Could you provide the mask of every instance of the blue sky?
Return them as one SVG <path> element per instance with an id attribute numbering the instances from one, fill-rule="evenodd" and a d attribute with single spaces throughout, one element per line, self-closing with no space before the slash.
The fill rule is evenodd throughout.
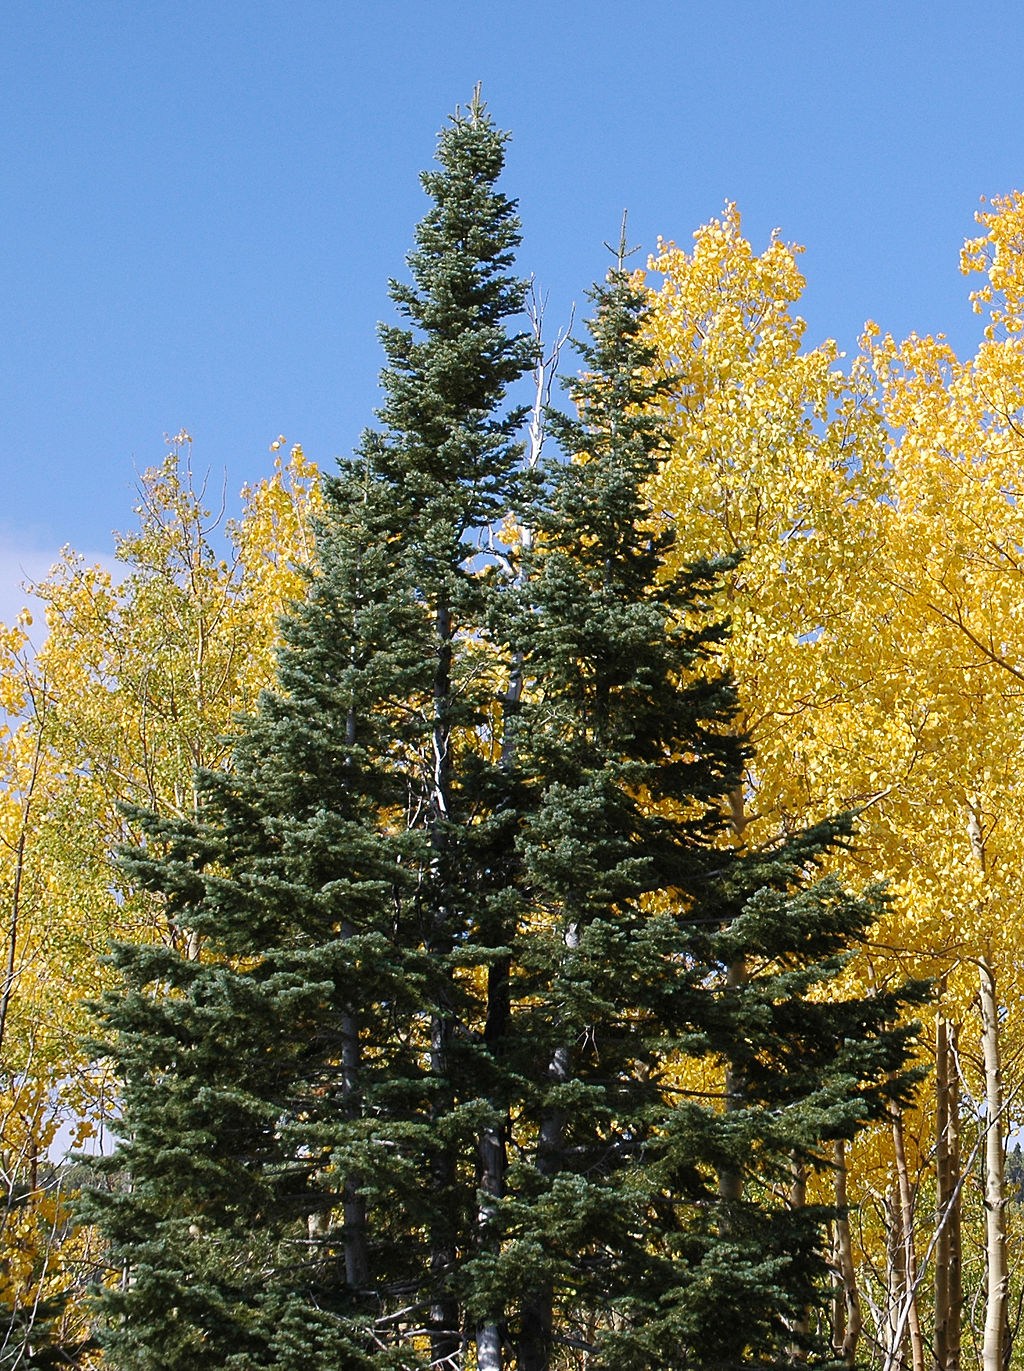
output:
<path id="1" fill-rule="evenodd" d="M 942 330 L 965 352 L 979 336 L 956 261 L 980 198 L 1024 186 L 1024 5 L 998 0 L 977 11 L 953 0 L 721 0 L 640 5 L 624 0 L 363 0 L 129 0 L 36 0 L 6 7 L 0 25 L 3 194 L 0 327 L 4 497 L 0 507 L 0 618 L 11 612 L 21 571 L 39 572 L 66 542 L 91 555 L 109 555 L 111 529 L 131 525 L 134 472 L 161 460 L 164 434 L 189 429 L 196 465 L 232 491 L 270 469 L 269 443 L 281 432 L 324 465 L 351 447 L 376 404 L 376 320 L 390 316 L 386 278 L 398 274 L 425 202 L 416 175 L 431 159 L 436 129 L 479 80 L 497 122 L 512 131 L 505 188 L 519 199 L 526 232 L 519 265 L 550 292 L 550 317 L 561 320 L 608 260 L 601 241 L 615 239 L 623 206 L 630 209 L 630 238 L 651 250 L 659 234 L 685 244 L 696 227 L 736 199 L 757 248 L 774 227 L 806 248 L 808 342 L 832 336 L 850 350 L 866 317 L 898 335 Z"/>

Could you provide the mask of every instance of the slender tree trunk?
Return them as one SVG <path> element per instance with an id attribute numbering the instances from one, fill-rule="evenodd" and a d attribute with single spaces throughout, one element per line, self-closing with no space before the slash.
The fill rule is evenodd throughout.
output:
<path id="1" fill-rule="evenodd" d="M 885 1351 L 884 1371 L 902 1371 L 906 1367 L 907 1321 L 903 1314 L 902 1309 L 906 1286 L 906 1246 L 904 1241 L 900 1191 L 897 1183 L 890 1188 L 885 1200 L 886 1232 L 886 1319 L 887 1345 Z"/>
<path id="2" fill-rule="evenodd" d="M 855 1366 L 857 1349 L 862 1327 L 862 1315 L 853 1254 L 851 1233 L 848 1213 L 847 1170 L 844 1140 L 837 1140 L 834 1146 L 836 1216 L 834 1231 L 834 1261 L 841 1283 L 833 1326 L 833 1346 L 836 1353 L 851 1367 Z"/>
<path id="3" fill-rule="evenodd" d="M 962 1297 L 960 1266 L 960 1201 L 958 1077 L 954 1060 L 955 1026 L 948 1021 L 942 1003 L 943 981 L 936 1018 L 936 1214 L 937 1234 L 934 1252 L 935 1267 L 934 1276 L 934 1371 L 960 1371 L 960 1326 Z"/>
<path id="4" fill-rule="evenodd" d="M 934 1251 L 934 1371 L 947 1371 L 949 1356 L 950 1296 L 949 1287 L 949 1237 L 947 1215 L 955 1183 L 951 1176 L 948 1144 L 949 1072 L 948 1030 L 942 1003 L 945 987 L 944 977 L 939 986 L 939 1002 L 936 1014 L 935 1053 L 936 1235 Z"/>
<path id="5" fill-rule="evenodd" d="M 982 1353 L 983 1371 L 1003 1371 L 1008 1315 L 1008 1293 L 1009 1279 L 1007 1249 L 1005 1170 L 1003 1128 L 1003 1105 L 997 996 L 994 976 L 988 956 L 979 960 L 979 995 L 985 1080 L 986 1125 L 985 1148 L 985 1221 L 987 1284 L 986 1314 Z"/>
<path id="6" fill-rule="evenodd" d="M 958 1024 L 947 1023 L 947 1041 L 950 1063 L 947 1120 L 947 1148 L 951 1176 L 955 1187 L 947 1225 L 949 1240 L 948 1262 L 949 1266 L 948 1292 L 949 1308 L 948 1351 L 948 1371 L 960 1371 L 962 1354 L 962 1321 L 963 1301 L 962 1278 L 962 1240 L 961 1231 L 963 1186 L 960 1135 L 959 1094 L 959 1073 L 957 1060 Z"/>
<path id="7" fill-rule="evenodd" d="M 29 820 L 41 765 L 42 747 L 42 724 L 37 720 L 36 725 L 30 774 L 27 785 L 23 787 L 22 809 L 15 851 L 14 878 L 7 927 L 7 950 L 0 994 L 0 1062 L 2 1058 L 8 1018 L 15 985 L 18 978 L 17 958 L 21 928 L 22 892 L 26 869 Z"/>
<path id="8" fill-rule="evenodd" d="M 906 1324 L 909 1332 L 913 1371 L 925 1371 L 925 1358 L 917 1294 L 918 1274 L 913 1222 L 913 1199 L 906 1158 L 902 1115 L 898 1107 L 894 1105 L 891 1112 L 893 1141 L 897 1172 L 901 1237 L 904 1249 L 904 1285 L 903 1300 L 906 1313 Z"/>
<path id="9" fill-rule="evenodd" d="M 20 932 L 21 894 L 25 865 L 27 838 L 27 805 L 15 849 L 15 869 L 7 932 L 7 955 L 0 998 L 0 1054 L 3 1049 L 10 1006 L 17 977 L 17 955 Z"/>
<path id="10" fill-rule="evenodd" d="M 995 979 L 990 953 L 979 959 L 979 1003 L 985 1082 L 986 1125 L 984 1154 L 985 1162 L 985 1181 L 986 1311 L 982 1351 L 983 1371 L 1003 1371 L 1007 1340 L 1009 1275 L 1007 1250 L 1004 1131 L 998 1007 Z M 986 836 L 983 829 L 980 808 L 972 806 L 968 814 L 968 834 L 973 855 L 983 879 L 987 876 Z"/>

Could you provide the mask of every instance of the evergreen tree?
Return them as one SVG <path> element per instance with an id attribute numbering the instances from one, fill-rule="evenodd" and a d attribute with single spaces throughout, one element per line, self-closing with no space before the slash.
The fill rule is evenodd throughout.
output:
<path id="1" fill-rule="evenodd" d="M 166 898 L 171 919 L 203 944 L 202 958 L 190 961 L 170 947 L 121 946 L 114 953 L 127 988 L 107 999 L 102 1013 L 123 1082 L 124 1142 L 100 1168 L 130 1182 L 92 1193 L 91 1206 L 126 1272 L 125 1283 L 105 1297 L 107 1358 L 118 1368 L 326 1367 L 367 1365 L 380 1292 L 414 1283 L 423 1261 L 408 1233 L 377 1226 L 372 1271 L 365 1217 L 366 1195 L 376 1195 L 381 1214 L 410 1212 L 421 1182 L 423 1071 L 411 1025 L 430 1009 L 415 938 L 394 935 L 415 901 L 423 837 L 403 825 L 418 739 L 406 713 L 424 674 L 422 613 L 373 481 L 355 466 L 329 485 L 317 570 L 308 599 L 289 620 L 279 668 L 280 693 L 267 694 L 236 749 L 230 774 L 202 776 L 202 813 L 191 826 L 140 815 L 149 841 L 125 863 L 138 883 Z"/>
<path id="2" fill-rule="evenodd" d="M 201 776 L 201 809 L 193 824 L 139 816 L 148 842 L 125 862 L 135 880 L 167 901 L 171 919 L 201 942 L 202 958 L 190 961 L 169 948 L 122 946 L 114 953 L 126 988 L 107 999 L 100 1015 L 123 1083 L 124 1140 L 115 1158 L 98 1164 L 116 1183 L 88 1201 L 127 1276 L 104 1300 L 107 1359 L 121 1369 L 416 1367 L 458 1355 L 463 1333 L 453 1286 L 458 1250 L 473 1211 L 478 1119 L 455 1031 L 473 1018 L 473 940 L 494 889 L 489 856 L 504 820 L 487 823 L 495 789 L 484 737 L 495 688 L 481 665 L 479 629 L 492 588 L 478 570 L 481 536 L 508 507 L 515 479 L 520 412 L 500 413 L 504 392 L 532 360 L 532 341 L 507 334 L 505 320 L 522 308 L 523 286 L 508 273 L 519 232 L 513 204 L 496 189 L 505 143 L 477 97 L 440 135 L 437 171 L 422 177 L 433 202 L 409 259 L 414 285 L 390 287 L 411 328 L 384 328 L 382 430 L 365 435 L 360 452 L 329 485 L 310 595 L 285 624 L 277 693 L 266 694 L 235 749 L 231 773 Z"/>
<path id="3" fill-rule="evenodd" d="M 536 549 L 516 643 L 525 656 L 526 690 L 514 745 L 520 795 L 517 878 L 522 902 L 511 963 L 511 1017 L 503 1051 L 513 1162 L 491 1222 L 500 1235 L 470 1265 L 474 1299 L 495 1325 L 506 1323 L 518 1371 L 548 1371 L 566 1347 L 591 1348 L 597 1366 L 617 1369 L 787 1363 L 794 1345 L 812 1353 L 803 1311 L 826 1298 L 826 1274 L 821 1249 L 824 1214 L 777 1200 L 794 1166 L 814 1166 L 825 1141 L 849 1136 L 907 1090 L 903 1067 L 910 1031 L 891 1028 L 902 1006 L 899 993 L 819 1003 L 813 993 L 838 975 L 847 949 L 877 913 L 877 900 L 855 900 L 830 882 L 807 884 L 817 860 L 849 833 L 848 820 L 822 825 L 766 853 L 745 854 L 726 843 L 727 798 L 739 783 L 747 749 L 736 733 L 733 688 L 708 663 L 725 630 L 710 614 L 720 566 L 702 564 L 671 578 L 661 570 L 675 534 L 659 526 L 644 493 L 666 444 L 653 403 L 664 384 L 648 380 L 654 353 L 644 344 L 645 295 L 620 266 L 597 291 L 592 344 L 580 346 L 587 372 L 572 388 L 578 417 L 553 419 L 563 452 L 530 513 Z M 705 1095 L 687 1088 L 687 1064 L 704 1061 L 720 1082 Z"/>
<path id="4" fill-rule="evenodd" d="M 519 231 L 513 205 L 496 190 L 504 143 L 478 98 L 443 131 L 407 285 L 391 284 L 407 326 L 385 328 L 382 424 L 329 484 L 308 596 L 285 623 L 278 684 L 240 735 L 229 773 L 203 775 L 194 822 L 139 816 L 147 841 L 126 860 L 134 879 L 165 901 L 197 960 L 160 946 L 116 949 L 125 985 L 100 1011 L 108 1050 L 123 1077 L 123 1141 L 88 1200 L 125 1278 L 104 1296 L 106 1358 L 118 1371 L 334 1371 L 366 1367 L 547 1371 L 568 1347 L 585 1347 L 607 1368 L 772 1365 L 803 1341 L 803 1309 L 820 1298 L 820 1213 L 779 1202 L 776 1186 L 831 1138 L 848 1136 L 905 1089 L 899 994 L 821 1004 L 814 998 L 872 915 L 872 905 L 808 878 L 818 857 L 848 831 L 837 822 L 753 856 L 725 844 L 724 808 L 746 758 L 730 686 L 709 664 L 724 631 L 711 612 L 719 568 L 702 564 L 671 578 L 661 572 L 671 534 L 657 529 L 643 491 L 664 450 L 643 338 L 644 296 L 620 267 L 601 288 L 574 419 L 555 420 L 563 451 L 527 502 L 536 543 L 515 583 L 503 582 L 482 551 L 500 519 L 528 500 L 506 391 L 532 360 L 532 343 L 507 331 L 524 295 L 510 271 Z M 705 1100 L 686 1084 L 694 1061 L 729 1083 Z M 522 690 L 509 687 L 509 661 L 523 664 Z"/>

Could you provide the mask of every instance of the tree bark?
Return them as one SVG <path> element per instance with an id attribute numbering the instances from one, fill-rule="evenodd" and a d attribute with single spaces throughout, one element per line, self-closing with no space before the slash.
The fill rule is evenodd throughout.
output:
<path id="1" fill-rule="evenodd" d="M 900 1233 L 904 1251 L 903 1271 L 904 1275 L 902 1301 L 906 1314 L 905 1321 L 909 1334 L 913 1371 L 925 1371 L 925 1357 L 917 1296 L 918 1274 L 913 1225 L 913 1199 L 905 1151 L 902 1114 L 895 1104 L 891 1109 L 892 1128 L 897 1174 L 899 1202 Z"/>
<path id="2" fill-rule="evenodd" d="M 833 1325 L 833 1348 L 849 1367 L 855 1366 L 857 1349 L 862 1327 L 862 1315 L 853 1254 L 851 1233 L 848 1214 L 847 1171 L 844 1140 L 837 1140 L 834 1146 L 836 1218 L 834 1232 L 834 1262 L 841 1282 L 840 1293 Z"/>
<path id="3" fill-rule="evenodd" d="M 942 1002 L 945 985 L 944 978 L 939 987 L 939 1003 L 936 1013 L 935 1058 L 936 1222 L 936 1237 L 934 1251 L 934 1371 L 947 1371 L 950 1315 L 949 1280 L 949 1239 L 947 1216 L 952 1194 L 948 1146 L 949 1078 L 949 1059 L 947 1027 Z"/>
<path id="4" fill-rule="evenodd" d="M 982 1350 L 982 1371 L 1003 1371 L 1007 1343 L 1008 1291 L 1009 1282 L 1006 1225 L 1005 1156 L 998 1004 L 991 954 L 987 952 L 979 959 L 979 1005 L 985 1081 L 985 1108 L 986 1120 L 984 1158 L 986 1276 L 986 1311 Z M 973 806 L 969 810 L 967 828 L 972 852 L 982 877 L 987 878 L 986 834 L 983 829 L 981 808 Z"/>
<path id="5" fill-rule="evenodd" d="M 954 1059 L 955 1027 L 947 1018 L 942 1003 L 943 982 L 936 1017 L 936 1226 L 934 1289 L 934 1371 L 959 1371 L 961 1343 L 960 1198 L 958 1078 Z"/>
<path id="6" fill-rule="evenodd" d="M 982 1028 L 982 1042 L 985 1077 L 986 1130 L 985 1141 L 985 1220 L 987 1287 L 986 1313 L 982 1352 L 983 1371 L 1003 1371 L 1006 1342 L 1009 1283 L 1006 1222 L 1005 1160 L 1003 1131 L 1003 1100 L 1000 1052 L 998 1006 L 994 974 L 988 957 L 984 956 L 979 961 L 979 998 Z"/>
<path id="7" fill-rule="evenodd" d="M 483 1323 L 478 1329 L 476 1337 L 477 1371 L 502 1371 L 503 1363 L 501 1332 L 499 1325 L 493 1322 Z"/>
<path id="8" fill-rule="evenodd" d="M 886 1325 L 887 1343 L 885 1348 L 884 1371 L 903 1371 L 906 1367 L 907 1323 L 902 1311 L 902 1302 L 906 1284 L 905 1262 L 906 1258 L 899 1188 L 897 1183 L 891 1186 L 884 1200 L 886 1231 Z"/>
<path id="9" fill-rule="evenodd" d="M 25 874 L 30 814 L 40 771 L 42 748 L 42 724 L 37 718 L 29 780 L 23 789 L 21 814 L 15 852 L 14 876 L 7 930 L 8 947 L 0 994 L 0 1062 L 2 1057 L 10 1006 L 18 977 L 17 958 L 19 947 L 22 890 Z"/>
<path id="10" fill-rule="evenodd" d="M 948 1337 L 949 1371 L 961 1371 L 963 1301 L 962 1278 L 962 1245 L 961 1228 L 963 1191 L 959 1110 L 959 1073 L 957 1059 L 958 1025 L 950 1022 L 947 1026 L 947 1037 L 951 1069 L 949 1075 L 949 1100 L 947 1118 L 947 1147 L 952 1178 L 956 1188 L 947 1224 L 949 1239 L 949 1305 L 950 1319 Z"/>

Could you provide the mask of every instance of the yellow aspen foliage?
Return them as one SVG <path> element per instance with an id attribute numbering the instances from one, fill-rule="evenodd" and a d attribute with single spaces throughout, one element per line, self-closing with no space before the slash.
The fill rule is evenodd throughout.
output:
<path id="1" fill-rule="evenodd" d="M 973 1097 L 984 1186 L 984 1237 L 987 1287 L 984 1326 L 976 1330 L 985 1367 L 996 1368 L 1004 1358 L 1008 1287 L 1023 1252 L 1006 1223 L 1007 1196 L 1003 1165 L 1004 1138 L 1020 1126 L 1024 1068 L 1019 913 L 1024 892 L 1020 822 L 1024 760 L 1024 663 L 1021 490 L 1024 449 L 1024 339 L 1021 335 L 1024 200 L 1016 193 L 994 201 L 976 217 L 985 233 L 967 243 L 960 261 L 965 274 L 985 277 L 971 296 L 976 309 L 989 315 L 976 355 L 961 362 L 944 339 L 911 337 L 901 345 L 871 329 L 865 339 L 890 431 L 887 556 L 891 589 L 890 653 L 903 660 L 904 718 L 915 708 L 919 721 L 919 745 L 911 783 L 893 791 L 877 817 L 889 827 L 889 860 L 910 925 L 943 960 L 945 1013 L 960 1024 L 962 1088 Z M 908 942 L 908 929 L 892 928 L 888 936 Z"/>
<path id="2" fill-rule="evenodd" d="M 768 836 L 836 808 L 836 796 L 846 791 L 846 779 L 836 776 L 836 760 L 855 745 L 839 726 L 822 749 L 820 711 L 833 716 L 846 704 L 849 643 L 864 615 L 863 596 L 876 552 L 881 433 L 865 369 L 844 375 L 834 343 L 804 349 L 805 322 L 792 311 L 805 285 L 797 264 L 799 249 L 774 238 L 759 256 L 743 236 L 739 211 L 729 204 L 722 217 L 698 229 L 691 252 L 664 243 L 649 265 L 662 284 L 652 286 L 652 340 L 658 349 L 659 367 L 676 381 L 664 405 L 679 435 L 651 489 L 652 505 L 681 527 L 679 558 L 739 554 L 742 560 L 727 581 L 727 602 L 733 635 L 725 651 L 740 688 L 744 725 L 757 749 L 757 761 L 748 778 L 744 823 L 755 824 L 748 837 Z M 857 798 L 866 800 L 885 783 L 867 767 L 857 781 Z M 857 672 L 859 689 L 868 685 L 871 667 L 865 662 Z"/>
<path id="3" fill-rule="evenodd" d="M 305 592 L 304 570 L 313 564 L 314 523 L 323 509 L 317 466 L 306 457 L 300 445 L 292 445 L 287 463 L 279 455 L 275 457 L 273 477 L 242 488 L 243 515 L 227 527 L 238 558 L 245 590 L 241 601 L 250 620 L 259 622 L 259 628 L 253 638 L 248 671 L 254 684 L 269 685 L 273 674 L 273 646 L 277 639 L 277 619 L 289 604 L 302 598 Z"/>
<path id="4" fill-rule="evenodd" d="M 677 379 L 667 406 L 679 433 L 652 491 L 654 505 L 684 530 L 684 557 L 742 554 L 726 590 L 734 637 L 726 649 L 758 756 L 737 803 L 738 830 L 755 844 L 831 809 L 861 808 L 858 849 L 846 859 L 846 877 L 889 880 L 894 898 L 868 956 L 848 972 L 868 984 L 912 972 L 943 977 L 945 1013 L 961 1024 L 962 1097 L 973 1099 L 979 1137 L 965 1138 L 961 1158 L 986 1156 L 986 1186 L 999 1162 L 987 1143 L 1017 1117 L 999 1101 L 1015 1100 L 1022 1082 L 1020 965 L 1017 917 L 1024 895 L 1020 824 L 1024 745 L 1020 490 L 1024 425 L 1024 360 L 1020 328 L 1024 275 L 1024 200 L 1011 195 L 978 216 L 985 233 L 965 247 L 963 269 L 987 279 L 972 298 L 991 318 L 975 358 L 961 364 L 943 339 L 912 338 L 900 346 L 869 325 L 861 354 L 843 372 L 833 345 L 803 348 L 804 325 L 793 310 L 803 286 L 795 250 L 775 238 L 760 256 L 746 242 L 735 207 L 697 232 L 690 252 L 666 244 L 651 262 L 654 339 L 662 372 Z M 890 1271 L 895 1169 L 892 1138 L 881 1128 L 860 1143 L 850 1161 L 852 1194 L 881 1215 L 875 1236 L 865 1233 L 864 1270 Z M 904 1118 L 901 1143 L 909 1172 L 920 1178 L 930 1164 L 927 1124 L 936 1112 L 925 1093 L 918 1114 Z M 990 1365 L 1000 1353 L 989 1319 L 977 1335 Z M 988 1232 L 990 1270 L 1006 1252 L 1006 1234 Z M 979 1016 L 979 975 L 998 1007 Z M 994 1189 L 985 1196 L 985 1214 L 1003 1211 Z M 971 1216 L 980 1242 L 982 1214 Z"/>
<path id="5" fill-rule="evenodd" d="M 961 270 L 965 274 L 982 273 L 987 281 L 970 295 L 976 312 L 990 314 L 985 334 L 988 340 L 993 341 L 1000 331 L 1010 336 L 1024 331 L 1024 194 L 1015 191 L 990 201 L 990 208 L 976 213 L 976 221 L 986 230 L 983 234 L 965 242 L 961 255 Z"/>
<path id="6" fill-rule="evenodd" d="M 1015 913 L 1021 906 L 1020 781 L 1024 757 L 1024 653 L 1020 493 L 1024 460 L 1024 342 L 1015 323 L 1021 299 L 1015 275 L 1024 271 L 1020 197 L 1014 196 L 978 217 L 990 232 L 965 248 L 964 269 L 975 272 L 988 263 L 988 283 L 972 297 L 991 306 L 986 336 L 975 356 L 961 363 L 943 339 L 912 337 L 898 348 L 889 337 L 867 336 L 891 433 L 887 544 L 892 603 L 889 627 L 890 653 L 903 664 L 904 700 L 896 702 L 917 739 L 913 786 L 886 801 L 894 831 L 917 842 L 893 842 L 890 858 L 909 907 L 931 915 L 932 944 L 961 963 L 986 952 L 1003 965 L 1002 979 L 1017 976 Z"/>

